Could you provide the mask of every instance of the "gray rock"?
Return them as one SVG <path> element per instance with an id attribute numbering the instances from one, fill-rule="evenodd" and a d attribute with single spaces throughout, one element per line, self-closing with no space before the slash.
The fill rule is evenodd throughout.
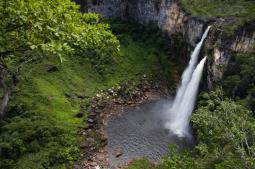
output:
<path id="1" fill-rule="evenodd" d="M 86 121 L 89 123 L 94 123 L 96 122 L 92 119 L 90 118 Z"/>
<path id="2" fill-rule="evenodd" d="M 58 68 L 54 65 L 46 64 L 45 66 L 45 70 L 50 73 L 50 72 L 54 72 L 58 71 Z"/>

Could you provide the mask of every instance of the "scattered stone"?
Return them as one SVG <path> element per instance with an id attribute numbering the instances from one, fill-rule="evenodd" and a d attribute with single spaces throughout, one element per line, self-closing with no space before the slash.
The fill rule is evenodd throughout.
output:
<path id="1" fill-rule="evenodd" d="M 93 162 L 89 164 L 91 167 L 95 167 L 97 164 L 94 162 Z"/>
<path id="2" fill-rule="evenodd" d="M 103 137 L 101 140 L 101 142 L 103 146 L 107 145 L 108 141 L 106 137 Z"/>
<path id="3" fill-rule="evenodd" d="M 88 119 L 84 119 L 87 123 L 85 130 L 82 127 L 84 138 L 87 140 L 81 146 L 82 149 L 84 146 L 84 160 L 82 168 L 91 169 L 98 169 L 98 167 L 103 166 L 102 169 L 108 165 L 109 160 L 108 156 L 110 155 L 108 151 L 106 151 L 105 147 L 108 143 L 108 140 L 104 133 L 100 133 L 102 125 L 106 125 L 108 119 L 114 116 L 118 116 L 123 111 L 125 107 L 129 107 L 134 106 L 142 102 L 148 98 L 151 98 L 151 94 L 146 97 L 146 94 L 156 91 L 157 93 L 157 89 L 162 84 L 155 84 L 151 81 L 145 80 L 151 75 L 144 75 L 144 80 L 136 88 L 132 82 L 132 81 L 125 82 L 118 86 L 100 92 L 90 101 L 90 105 L 92 109 L 90 114 L 88 115 Z M 116 158 L 120 158 L 124 153 L 122 149 L 118 149 L 111 153 Z M 75 98 L 80 97 L 76 94 L 70 95 L 70 96 Z M 81 107 L 80 111 L 85 110 L 86 107 Z M 128 86 L 134 86 L 130 90 Z M 108 96 L 109 100 L 106 99 Z"/>
<path id="4" fill-rule="evenodd" d="M 123 154 L 122 150 L 117 150 L 116 155 L 115 153 L 116 158 L 118 158 L 123 155 Z"/>
<path id="5" fill-rule="evenodd" d="M 76 116 L 78 118 L 82 118 L 84 116 L 84 112 L 80 111 L 82 112 L 77 113 Z"/>
<path id="6" fill-rule="evenodd" d="M 89 136 L 86 140 L 89 142 L 95 142 L 95 139 L 90 137 Z"/>
<path id="7" fill-rule="evenodd" d="M 90 150 L 93 151 L 97 149 L 95 147 L 91 147 Z"/>
<path id="8" fill-rule="evenodd" d="M 45 68 L 48 73 L 49 71 L 49 73 L 58 71 L 58 68 L 54 65 L 47 64 L 46 66 L 45 64 Z"/>
<path id="9" fill-rule="evenodd" d="M 89 123 L 93 123 L 96 122 L 92 119 L 90 118 L 86 121 Z"/>
<path id="10" fill-rule="evenodd" d="M 95 118 L 97 114 L 96 113 L 98 112 L 91 112 L 89 115 L 89 117 L 93 119 L 94 118 Z"/>
<path id="11" fill-rule="evenodd" d="M 95 109 L 94 112 L 96 113 L 100 113 L 104 110 L 100 109 Z"/>
<path id="12" fill-rule="evenodd" d="M 96 165 L 98 166 L 95 166 L 95 169 L 101 169 L 100 166 Z"/>
<path id="13" fill-rule="evenodd" d="M 54 99 L 54 97 L 53 96 L 49 96 L 46 98 L 50 101 Z"/>
<path id="14" fill-rule="evenodd" d="M 90 146 L 91 145 L 87 142 L 83 143 L 80 145 L 80 148 L 84 149 L 85 148 L 89 148 Z"/>

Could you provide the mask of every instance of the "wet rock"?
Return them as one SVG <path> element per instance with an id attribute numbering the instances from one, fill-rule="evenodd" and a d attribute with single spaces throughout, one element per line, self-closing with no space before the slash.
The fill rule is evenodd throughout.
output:
<path id="1" fill-rule="evenodd" d="M 115 154 L 116 158 L 118 158 L 123 155 L 123 154 L 122 150 L 117 150 Z"/>
<path id="2" fill-rule="evenodd" d="M 48 73 L 49 71 L 49 73 L 58 71 L 58 68 L 54 65 L 47 64 L 46 66 L 45 64 L 45 68 Z"/>

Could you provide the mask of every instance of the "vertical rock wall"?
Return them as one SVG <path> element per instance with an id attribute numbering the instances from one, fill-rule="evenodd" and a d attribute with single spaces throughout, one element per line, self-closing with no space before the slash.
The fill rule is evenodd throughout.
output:
<path id="1" fill-rule="evenodd" d="M 86 12 L 92 12 L 99 13 L 108 18 L 112 17 L 116 17 L 124 19 L 131 17 L 141 24 L 147 24 L 151 22 L 157 24 L 159 28 L 171 38 L 172 35 L 181 34 L 187 44 L 193 48 L 200 39 L 207 25 L 207 23 L 201 19 L 192 17 L 185 13 L 185 12 L 181 7 L 178 0 L 74 0 L 81 5 L 81 11 Z M 208 49 L 210 49 L 208 55 L 212 56 L 208 60 L 207 66 L 208 76 L 208 87 L 212 88 L 214 84 L 218 82 L 223 77 L 224 71 L 223 67 L 228 64 L 229 61 L 233 52 L 250 52 L 254 50 L 253 45 L 255 41 L 255 26 L 251 24 L 244 27 L 235 32 L 235 34 L 230 36 L 222 35 L 222 32 L 215 30 L 210 33 L 211 38 L 206 41 Z M 216 20 L 215 25 L 219 24 Z M 188 49 L 179 49 L 183 51 Z"/>
<path id="2" fill-rule="evenodd" d="M 207 45 L 207 48 L 211 48 L 211 52 L 209 53 L 211 57 L 208 62 L 207 70 L 208 72 L 208 86 L 209 88 L 213 88 L 214 84 L 220 82 L 223 77 L 225 69 L 231 58 L 235 53 L 245 52 L 246 53 L 254 53 L 255 51 L 254 44 L 255 46 L 255 24 L 251 23 L 253 24 L 245 25 L 239 29 L 232 35 L 227 35 L 222 33 L 222 32 L 215 30 L 211 33 L 209 41 Z"/>
<path id="3" fill-rule="evenodd" d="M 200 20 L 196 20 L 195 18 L 189 18 L 187 14 L 182 10 L 179 4 L 178 0 L 76 0 L 74 1 L 81 5 L 81 12 L 93 12 L 98 13 L 108 18 L 112 17 L 116 17 L 124 19 L 131 17 L 137 21 L 138 23 L 145 24 L 152 22 L 158 25 L 158 26 L 162 31 L 170 36 L 177 33 L 182 33 L 185 38 L 190 45 L 194 46 L 203 33 L 204 27 L 205 24 Z"/>

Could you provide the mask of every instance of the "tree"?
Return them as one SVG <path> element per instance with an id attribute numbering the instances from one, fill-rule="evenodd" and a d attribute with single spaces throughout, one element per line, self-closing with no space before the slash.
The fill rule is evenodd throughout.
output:
<path id="1" fill-rule="evenodd" d="M 3 95 L 0 106 L 0 118 L 4 117 L 7 105 L 12 91 L 22 75 L 22 67 L 34 61 L 41 61 L 42 59 L 59 58 L 61 62 L 67 57 L 79 55 L 97 63 L 95 66 L 108 62 L 113 62 L 114 57 L 118 55 L 119 47 L 119 42 L 110 31 L 108 25 L 100 23 L 100 17 L 95 14 L 85 14 L 79 13 L 79 7 L 69 0 L 18 0 L 4 0 L 0 2 L 0 52 L 0 84 Z"/>
<path id="2" fill-rule="evenodd" d="M 196 112 L 193 114 L 192 121 L 197 134 L 197 138 L 199 141 L 197 148 L 199 156 L 197 156 L 203 160 L 199 160 L 205 163 L 205 168 L 215 168 L 219 169 L 228 168 L 255 168 L 255 128 L 254 124 L 255 120 L 253 116 L 251 111 L 245 107 L 223 96 L 222 88 L 213 92 L 210 92 L 206 100 L 207 101 L 203 100 L 203 105 L 200 105 Z"/>
<path id="3" fill-rule="evenodd" d="M 163 169 L 179 169 L 183 168 L 196 169 L 206 169 L 210 168 L 219 169 L 249 169 L 255 167 L 255 126 L 254 124 L 255 120 L 250 110 L 225 97 L 221 88 L 216 90 L 202 95 L 198 108 L 193 114 L 192 119 L 193 127 L 197 137 L 198 143 L 193 150 L 189 152 L 187 151 L 177 154 L 175 149 L 171 149 L 169 154 L 164 159 Z"/>

